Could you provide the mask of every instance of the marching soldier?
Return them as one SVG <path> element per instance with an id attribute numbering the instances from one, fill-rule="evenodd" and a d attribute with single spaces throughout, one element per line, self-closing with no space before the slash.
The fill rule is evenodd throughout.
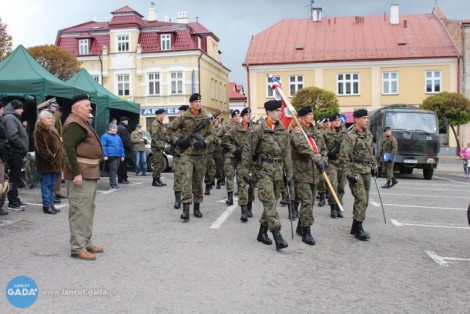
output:
<path id="1" fill-rule="evenodd" d="M 210 191 L 213 185 L 215 178 L 216 169 L 215 164 L 214 154 L 216 143 L 215 138 L 217 131 L 214 126 L 212 130 L 214 138 L 214 142 L 208 144 L 207 149 L 207 154 L 206 156 L 207 160 L 205 176 L 204 175 L 205 190 L 204 195 L 210 195 Z M 216 120 L 215 118 L 212 122 L 213 126 Z"/>
<path id="2" fill-rule="evenodd" d="M 323 177 L 321 176 L 320 175 L 318 187 L 319 200 L 318 205 L 319 207 L 323 207 L 325 205 L 328 192 L 328 190 L 326 184 Z M 321 134 L 324 134 L 325 130 L 331 129 L 331 118 L 330 116 L 326 116 L 321 124 Z"/>
<path id="3" fill-rule="evenodd" d="M 252 203 L 254 200 L 254 193 L 253 184 L 249 185 L 244 181 L 240 171 L 242 154 L 244 147 L 245 140 L 252 129 L 251 123 L 250 110 L 249 108 L 244 108 L 241 113 L 242 122 L 230 130 L 223 138 L 223 144 L 226 148 L 231 156 L 233 156 L 235 167 L 237 186 L 239 193 L 238 205 L 241 207 L 241 221 L 244 222 L 248 221 L 248 217 L 252 217 Z"/>
<path id="4" fill-rule="evenodd" d="M 341 144 L 347 136 L 347 130 L 342 124 L 341 118 L 339 114 L 333 114 L 331 117 L 331 128 L 324 130 L 323 135 L 328 152 L 328 164 L 327 173 L 331 184 L 335 191 L 339 200 L 343 205 L 343 198 L 345 191 L 346 178 L 341 166 L 339 163 L 339 155 Z M 331 209 L 331 218 L 337 218 L 335 217 L 343 218 L 343 215 L 332 194 L 330 193 L 328 201 Z"/>
<path id="5" fill-rule="evenodd" d="M 326 148 L 321 135 L 316 129 L 314 123 L 314 115 L 310 106 L 304 106 L 297 111 L 303 129 L 307 136 L 313 138 L 319 150 L 318 154 L 313 151 L 309 143 L 297 126 L 293 128 L 291 134 L 292 160 L 294 169 L 293 178 L 295 189 L 296 202 L 301 202 L 299 219 L 296 232 L 302 236 L 302 241 L 309 245 L 314 245 L 315 241 L 311 233 L 311 227 L 314 221 L 313 210 L 319 173 L 324 173 L 327 164 L 321 159 L 326 156 Z"/>
<path id="6" fill-rule="evenodd" d="M 173 149 L 172 150 L 173 162 L 172 167 L 174 174 L 174 181 L 173 188 L 175 196 L 175 200 L 174 209 L 180 209 L 181 205 L 182 183 L 183 177 L 183 173 L 181 167 L 180 161 L 181 151 L 179 148 L 172 144 Z M 170 124 L 171 125 L 176 124 L 178 119 L 189 109 L 189 105 L 181 105 L 178 109 L 179 116 L 174 119 Z M 166 131 L 166 136 L 169 137 L 168 130 L 170 129 L 168 128 L 164 130 Z"/>
<path id="7" fill-rule="evenodd" d="M 164 109 L 159 109 L 155 111 L 156 116 L 154 121 L 152 123 L 150 132 L 152 139 L 151 143 L 151 147 L 153 159 L 153 177 L 152 186 L 161 187 L 167 185 L 160 180 L 161 173 L 163 172 L 164 162 L 163 149 L 164 151 L 166 141 L 165 134 L 165 128 L 163 124 L 163 120 L 165 115 Z"/>
<path id="8" fill-rule="evenodd" d="M 214 127 L 216 135 L 214 142 L 214 151 L 215 169 L 216 189 L 221 189 L 222 181 L 226 180 L 225 179 L 224 168 L 224 157 L 225 153 L 223 147 L 221 146 L 222 138 L 218 136 L 219 132 L 223 129 L 220 119 L 214 119 Z"/>
<path id="9" fill-rule="evenodd" d="M 235 169 L 236 167 L 235 163 L 234 156 L 229 150 L 230 148 L 224 144 L 224 142 L 222 139 L 222 145 L 226 151 L 225 158 L 224 168 L 224 172 L 226 177 L 226 186 L 228 198 L 227 197 L 226 205 L 233 205 L 233 193 L 234 187 Z M 240 110 L 234 110 L 231 115 L 231 122 L 230 126 L 225 130 L 224 135 L 228 132 L 236 127 L 240 122 Z"/>
<path id="10" fill-rule="evenodd" d="M 367 109 L 359 109 L 353 112 L 354 121 L 354 125 L 341 145 L 340 152 L 339 161 L 344 171 L 354 198 L 353 213 L 353 222 L 351 232 L 358 240 L 365 241 L 371 238 L 369 234 L 364 230 L 362 225 L 366 216 L 366 211 L 368 204 L 371 179 L 371 175 L 376 177 L 377 173 L 376 162 L 373 154 L 372 141 L 372 134 L 366 127 L 369 121 Z"/>
<path id="11" fill-rule="evenodd" d="M 264 106 L 268 118 L 259 125 L 245 143 L 242 155 L 241 177 L 246 177 L 249 182 L 250 167 L 253 159 L 257 160 L 256 169 L 258 196 L 263 205 L 263 213 L 260 219 L 260 228 L 257 240 L 268 245 L 273 244 L 267 234 L 268 229 L 272 232 L 276 245 L 276 249 L 278 250 L 288 247 L 287 243 L 282 237 L 280 232 L 281 228 L 281 224 L 278 212 L 276 208 L 277 199 L 279 198 L 281 186 L 283 185 L 283 173 L 285 172 L 287 184 L 291 184 L 292 168 L 291 152 L 289 136 L 280 121 L 281 113 L 281 101 L 273 100 L 265 102 Z"/>
<path id="12" fill-rule="evenodd" d="M 382 142 L 381 149 L 381 153 L 380 155 L 383 160 L 386 171 L 387 179 L 386 184 L 381 188 L 390 188 L 397 184 L 398 182 L 394 176 L 393 172 L 394 166 L 394 160 L 397 152 L 398 146 L 397 140 L 392 134 L 390 127 L 386 127 L 384 130 L 385 135 Z"/>
<path id="13" fill-rule="evenodd" d="M 201 96 L 198 92 L 189 97 L 190 109 L 183 114 L 176 122 L 168 127 L 171 140 L 174 144 L 182 150 L 180 162 L 183 175 L 182 190 L 183 213 L 180 218 L 184 220 L 189 220 L 190 204 L 194 202 L 193 215 L 198 218 L 201 218 L 200 204 L 203 200 L 203 179 L 206 168 L 206 146 L 214 141 L 214 136 L 212 130 L 212 123 L 207 123 L 197 134 L 199 139 L 192 139 L 188 137 L 198 125 L 210 117 L 201 108 Z"/>

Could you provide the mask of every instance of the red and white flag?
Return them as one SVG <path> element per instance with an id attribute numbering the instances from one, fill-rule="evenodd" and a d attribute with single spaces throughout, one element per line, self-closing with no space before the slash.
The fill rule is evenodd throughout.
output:
<path id="1" fill-rule="evenodd" d="M 274 92 L 274 98 L 277 100 L 281 100 L 282 104 L 281 122 L 286 130 L 289 126 L 293 117 L 292 116 L 288 107 L 285 101 L 280 92 L 279 92 L 281 88 L 281 84 L 279 80 L 273 78 L 272 77 L 270 86 L 271 88 Z"/>

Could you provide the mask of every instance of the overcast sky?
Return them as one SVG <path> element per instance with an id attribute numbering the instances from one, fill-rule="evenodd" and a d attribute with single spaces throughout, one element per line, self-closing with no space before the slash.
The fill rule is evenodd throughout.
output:
<path id="1" fill-rule="evenodd" d="M 164 0 L 166 1 L 155 0 L 158 20 L 163 20 L 166 15 L 174 22 L 178 11 L 186 11 L 191 22 L 198 17 L 200 23 L 210 30 L 219 38 L 222 61 L 231 71 L 230 80 L 246 85 L 246 73 L 242 65 L 246 55 L 251 36 L 261 32 L 282 19 L 310 17 L 310 0 Z M 57 0 L 0 0 L 0 18 L 8 26 L 7 31 L 13 38 L 14 48 L 22 43 L 26 48 L 37 45 L 54 44 L 58 30 L 96 19 L 101 22 L 111 18 L 111 12 L 127 4 L 146 18 L 151 1 L 143 0 L 81 0 L 77 1 Z M 407 14 L 431 13 L 436 1 L 449 19 L 470 19 L 470 11 L 469 0 L 315 0 L 314 7 L 322 7 L 324 17 L 339 16 L 360 16 L 388 14 L 390 5 L 396 3 L 400 4 L 400 13 Z"/>

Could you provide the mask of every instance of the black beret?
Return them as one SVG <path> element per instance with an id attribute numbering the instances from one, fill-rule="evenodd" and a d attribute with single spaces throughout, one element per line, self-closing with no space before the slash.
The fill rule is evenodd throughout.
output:
<path id="1" fill-rule="evenodd" d="M 155 111 L 155 115 L 157 115 L 165 113 L 165 110 L 161 108 Z"/>
<path id="2" fill-rule="evenodd" d="M 342 117 L 341 116 L 339 113 L 335 113 L 330 116 L 331 121 L 334 121 Z"/>
<path id="3" fill-rule="evenodd" d="M 270 100 L 266 102 L 265 101 L 264 106 L 265 110 L 272 111 L 273 111 L 282 107 L 282 102 L 279 100 Z"/>
<path id="4" fill-rule="evenodd" d="M 298 117 L 299 116 L 303 116 L 307 114 L 312 112 L 312 107 L 310 106 L 304 106 L 297 110 Z"/>
<path id="5" fill-rule="evenodd" d="M 80 94 L 82 95 L 77 95 L 72 98 L 70 104 L 71 106 L 80 101 L 85 100 L 90 100 L 90 96 L 86 94 Z"/>
<path id="6" fill-rule="evenodd" d="M 324 117 L 323 121 L 326 122 L 331 122 L 331 117 L 328 115 Z"/>
<path id="7" fill-rule="evenodd" d="M 368 111 L 365 109 L 358 109 L 353 112 L 353 117 L 356 118 L 360 118 L 368 115 Z"/>
<path id="8" fill-rule="evenodd" d="M 189 99 L 189 101 L 190 103 L 197 100 L 201 100 L 202 97 L 201 96 L 199 93 L 195 93 L 191 95 Z"/>
<path id="9" fill-rule="evenodd" d="M 239 115 L 240 113 L 240 111 L 236 109 L 237 110 L 233 110 L 231 116 L 232 117 L 236 116 L 234 115 Z"/>
<path id="10" fill-rule="evenodd" d="M 180 111 L 187 111 L 189 108 L 189 106 L 187 105 L 182 105 L 177 109 Z"/>
<path id="11" fill-rule="evenodd" d="M 19 109 L 23 109 L 24 107 L 23 103 L 21 101 L 17 100 L 12 100 L 11 103 L 11 105 L 14 110 Z"/>
<path id="12" fill-rule="evenodd" d="M 242 118 L 244 115 L 245 115 L 250 113 L 250 109 L 248 108 L 244 108 L 241 112 L 240 114 Z"/>
<path id="13" fill-rule="evenodd" d="M 391 128 L 387 126 L 387 127 L 384 128 L 384 132 L 389 131 L 387 130 L 391 130 Z"/>
<path id="14" fill-rule="evenodd" d="M 129 118 L 125 116 L 121 116 L 123 117 L 120 117 L 119 121 L 121 122 L 122 121 L 128 121 L 129 119 Z"/>

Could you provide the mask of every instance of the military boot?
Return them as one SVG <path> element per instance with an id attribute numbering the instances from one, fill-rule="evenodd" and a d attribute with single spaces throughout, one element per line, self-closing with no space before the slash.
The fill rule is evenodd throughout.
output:
<path id="1" fill-rule="evenodd" d="M 398 182 L 394 176 L 392 179 L 392 181 L 391 186 L 389 187 L 391 187 L 395 186 Z"/>
<path id="2" fill-rule="evenodd" d="M 285 192 L 281 192 L 281 199 L 280 204 L 283 208 L 284 207 L 287 205 L 286 193 Z"/>
<path id="3" fill-rule="evenodd" d="M 190 207 L 190 203 L 183 203 L 183 212 L 180 217 L 181 219 L 185 220 L 189 220 L 190 218 L 189 213 Z"/>
<path id="4" fill-rule="evenodd" d="M 276 246 L 276 250 L 279 250 L 288 247 L 288 246 L 287 242 L 283 239 L 279 229 L 277 228 L 272 231 L 273 236 Z"/>
<path id="5" fill-rule="evenodd" d="M 200 211 L 200 203 L 194 203 L 193 213 L 195 217 L 200 218 L 202 218 L 202 213 Z"/>
<path id="6" fill-rule="evenodd" d="M 305 226 L 307 227 L 302 227 L 303 231 L 303 235 L 302 240 L 303 242 L 309 245 L 315 245 L 316 242 L 311 234 L 311 230 L 310 226 Z"/>
<path id="7" fill-rule="evenodd" d="M 252 202 L 248 202 L 247 205 L 247 217 L 251 217 L 249 218 L 253 217 L 252 210 Z"/>
<path id="8" fill-rule="evenodd" d="M 364 230 L 362 226 L 362 222 L 357 222 L 357 226 L 354 234 L 356 239 L 363 241 L 369 240 L 370 239 L 370 235 L 365 231 Z"/>
<path id="9" fill-rule="evenodd" d="M 262 244 L 270 245 L 272 244 L 272 240 L 269 237 L 267 233 L 268 229 L 268 227 L 261 224 L 260 225 L 259 233 L 257 239 L 258 241 L 264 243 Z"/>
<path id="10" fill-rule="evenodd" d="M 353 219 L 353 221 L 351 229 L 350 234 L 353 235 L 355 234 L 358 222 L 357 220 Z"/>
<path id="11" fill-rule="evenodd" d="M 385 185 L 382 186 L 382 188 L 389 188 L 393 185 L 391 185 L 391 181 L 387 181 Z"/>
<path id="12" fill-rule="evenodd" d="M 343 214 L 338 204 L 335 204 L 336 208 L 336 210 L 338 218 L 343 218 Z"/>
<path id="13" fill-rule="evenodd" d="M 160 180 L 160 177 L 157 177 L 156 179 L 157 183 L 161 184 L 160 185 L 160 186 L 164 186 L 168 185 L 164 183 Z"/>
<path id="14" fill-rule="evenodd" d="M 228 197 L 226 203 L 226 205 L 233 205 L 233 192 L 228 192 Z"/>
<path id="15" fill-rule="evenodd" d="M 292 213 L 292 215 L 294 220 L 298 218 L 299 214 L 299 204 L 301 203 L 297 202 L 293 202 Z"/>
<path id="16" fill-rule="evenodd" d="M 325 205 L 326 195 L 324 194 L 327 194 L 323 192 L 321 193 L 320 194 L 320 198 L 318 204 L 319 207 L 321 207 Z"/>
<path id="17" fill-rule="evenodd" d="M 222 180 L 221 179 L 217 179 L 216 185 L 216 189 L 221 189 L 221 182 Z"/>
<path id="18" fill-rule="evenodd" d="M 330 204 L 331 214 L 330 212 L 331 218 L 336 218 L 338 217 L 336 204 Z"/>
<path id="19" fill-rule="evenodd" d="M 152 182 L 152 186 L 160 187 L 164 186 L 159 182 L 159 179 L 157 182 L 157 178 L 154 177 Z"/>
<path id="20" fill-rule="evenodd" d="M 175 191 L 175 198 L 174 209 L 180 209 L 181 205 L 181 193 L 183 192 L 179 191 Z"/>
<path id="21" fill-rule="evenodd" d="M 233 194 L 236 196 L 240 195 L 239 194 L 238 190 Z"/>
<path id="22" fill-rule="evenodd" d="M 221 181 L 221 186 L 225 186 L 226 185 L 225 180 L 225 179 L 224 177 Z"/>
<path id="23" fill-rule="evenodd" d="M 243 222 L 247 222 L 248 221 L 247 212 L 247 205 L 241 205 L 241 216 L 240 220 Z"/>
<path id="24" fill-rule="evenodd" d="M 303 236 L 303 228 L 302 228 L 300 219 L 299 218 L 298 223 L 296 228 L 296 232 L 299 236 Z"/>
<path id="25" fill-rule="evenodd" d="M 205 188 L 205 192 L 204 195 L 210 195 L 211 184 L 206 184 Z"/>

